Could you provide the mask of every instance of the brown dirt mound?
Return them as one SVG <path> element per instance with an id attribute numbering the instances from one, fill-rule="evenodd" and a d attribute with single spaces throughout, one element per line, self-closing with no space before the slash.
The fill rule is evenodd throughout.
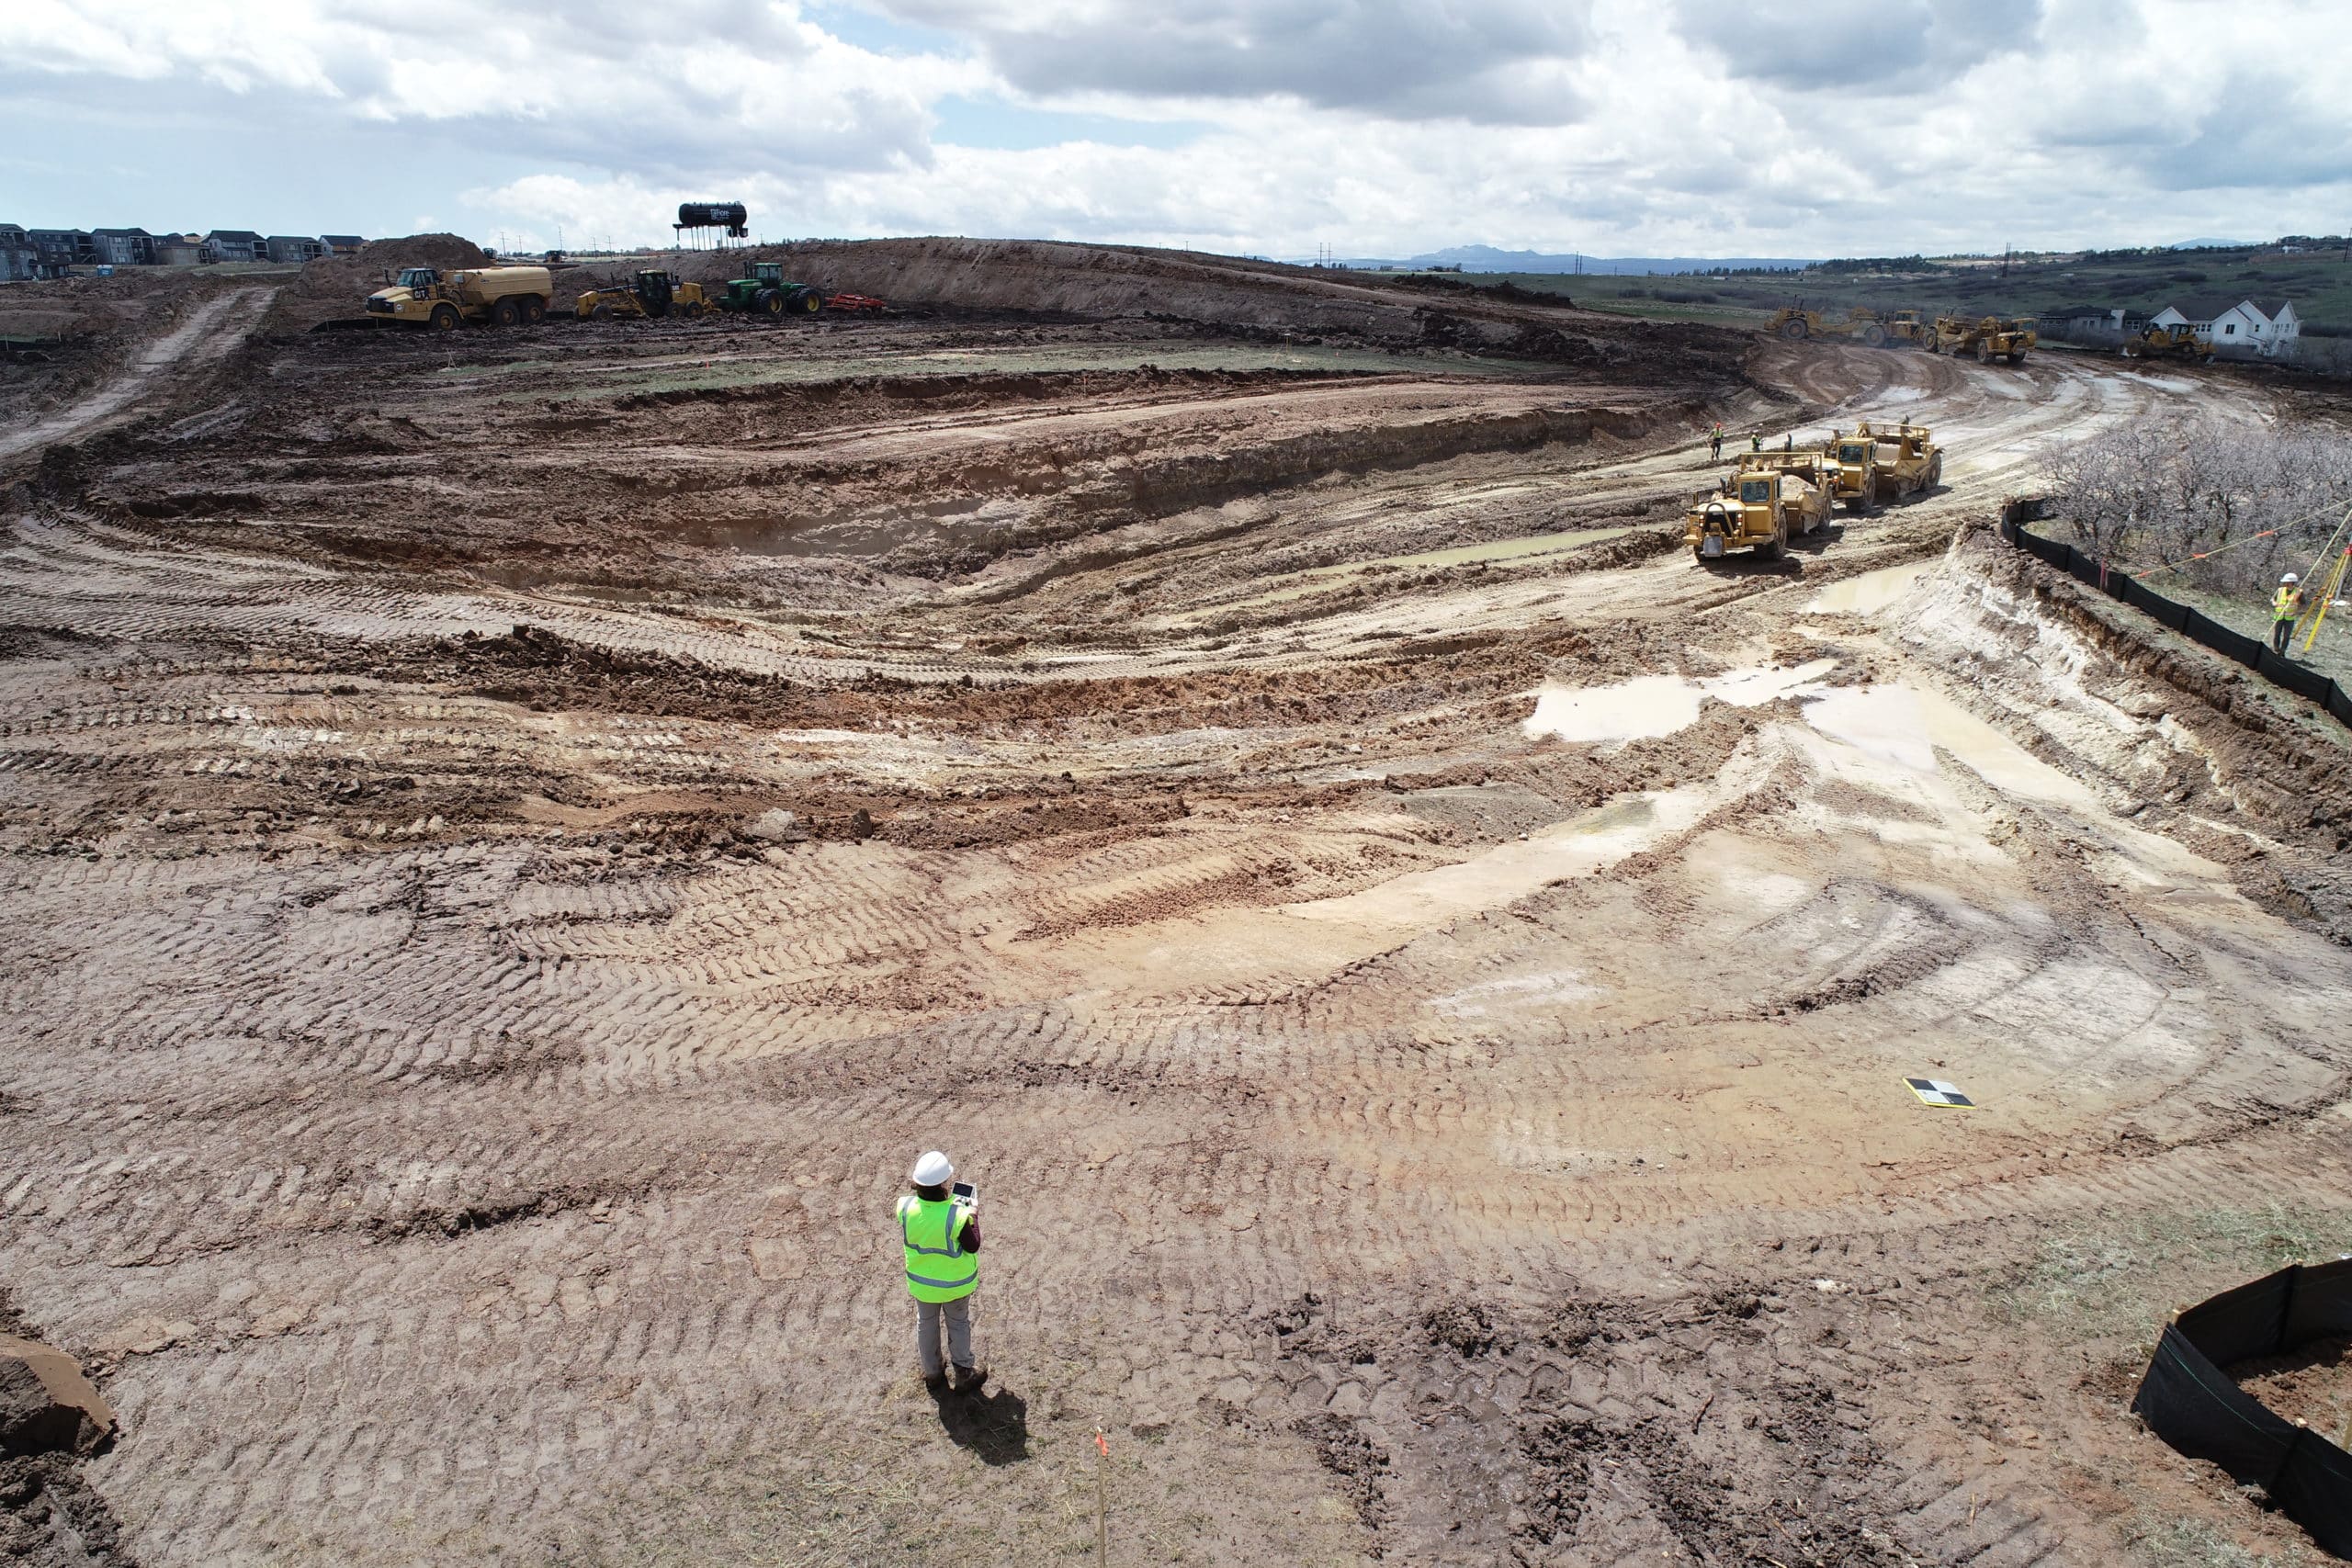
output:
<path id="1" fill-rule="evenodd" d="M 1091 318 L 1176 318 L 1304 332 L 1332 332 L 1352 336 L 1418 338 L 1421 302 L 1367 287 L 1335 283 L 1309 270 L 1189 253 L 1139 250 L 1051 242 L 1018 242 L 934 237 L 857 242 L 814 241 L 763 249 L 749 259 L 778 260 L 790 275 L 831 289 L 876 294 L 907 305 L 1020 311 Z M 741 275 L 748 258 L 732 254 L 681 257 L 676 269 L 688 277 L 716 280 Z"/>
<path id="2" fill-rule="evenodd" d="M 17 1313 L 5 1289 L 0 1289 L 0 1559 L 48 1568 L 136 1568 L 110 1507 L 87 1482 L 82 1461 L 110 1445 L 115 1429 L 113 1414 L 71 1359 L 31 1338 L 31 1325 Z"/>
<path id="3" fill-rule="evenodd" d="M 752 252 L 675 256 L 668 264 L 684 278 L 713 282 L 742 275 L 753 259 L 780 261 L 788 276 L 825 288 L 881 296 L 900 306 L 1096 320 L 1182 321 L 1245 335 L 1318 340 L 1335 338 L 1602 367 L 1638 359 L 1651 374 L 1685 367 L 1724 376 L 1747 339 L 1713 328 L 1657 325 L 1482 292 L 1442 299 L 1374 277 L 1206 254 L 1064 243 L 928 237 L 866 241 L 808 241 Z"/>
<path id="4" fill-rule="evenodd" d="M 364 298 L 379 285 L 384 274 L 410 265 L 456 268 L 487 265 L 491 260 L 474 243 L 446 231 L 368 242 L 355 255 L 324 257 L 306 264 L 294 281 L 281 290 L 262 329 L 270 335 L 307 332 L 326 320 L 361 315 Z"/>

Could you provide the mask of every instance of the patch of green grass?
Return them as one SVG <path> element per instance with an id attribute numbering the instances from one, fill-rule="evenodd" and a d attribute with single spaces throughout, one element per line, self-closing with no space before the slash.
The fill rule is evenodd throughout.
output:
<path id="1" fill-rule="evenodd" d="M 2302 1547 L 2291 1545 L 2277 1551 L 2256 1551 L 2237 1544 L 2206 1523 L 2188 1519 L 2176 1519 L 2160 1523 L 2143 1522 L 2127 1532 L 2126 1540 L 2136 1562 L 2146 1568 L 2293 1568 L 2315 1567 L 2320 1560 Z"/>
<path id="2" fill-rule="evenodd" d="M 556 367 L 556 362 L 548 359 L 524 359 L 518 360 L 484 363 L 451 364 L 431 372 L 434 376 L 468 379 L 551 370 Z"/>
<path id="3" fill-rule="evenodd" d="M 1991 1292 L 1996 1305 L 2017 1322 L 2032 1322 L 2070 1341 L 2123 1338 L 2152 1344 L 2173 1310 L 2298 1259 L 2332 1258 L 2352 1250 L 2352 1210 L 2268 1205 L 2246 1209 L 2203 1209 L 2172 1213 L 2109 1213 L 2094 1224 L 2042 1238 L 2037 1257 Z"/>
<path id="4" fill-rule="evenodd" d="M 1509 282 L 1523 291 L 1570 295 L 1578 305 L 1664 320 L 1756 320 L 1760 313 L 1795 303 L 1838 314 L 1859 303 L 1885 310 L 1907 306 L 1965 315 L 2041 315 L 2059 307 L 2086 304 L 2152 312 L 2191 295 L 2291 299 L 2305 324 L 2352 327 L 2352 265 L 2339 250 L 2283 255 L 2255 249 L 2124 254 L 2028 256 L 2014 258 L 2005 272 L 1996 259 L 1942 257 L 1922 270 L 1883 273 L 1809 272 L 1717 276 L 1702 274 L 1654 276 L 1604 274 L 1464 274 L 1460 282 L 1487 288 Z M 1660 292 L 1713 295 L 1713 299 L 1685 303 L 1657 299 Z"/>
<path id="5" fill-rule="evenodd" d="M 2269 604 L 2262 600 L 2207 591 L 2182 583 L 2177 574 L 2159 574 L 2149 581 L 2154 591 L 2188 604 L 2212 619 L 2238 632 L 2267 642 L 2273 627 Z M 2352 681 L 2352 612 L 2331 610 L 2322 624 L 2319 634 L 2307 651 L 2300 633 L 2290 641 L 2290 658 L 2338 681 Z"/>
<path id="6" fill-rule="evenodd" d="M 2267 591 L 2233 593 L 2193 584 L 2181 570 L 2154 571 L 2142 580 L 2151 591 L 2188 605 L 2226 627 L 2267 643 L 2273 627 Z M 2291 659 L 2339 682 L 2352 682 L 2352 611 L 2330 609 L 2322 623 L 2318 636 L 2306 651 L 2300 632 L 2290 645 Z M 2140 570 L 2155 564 L 2143 536 L 2128 532 L 2113 545 L 2116 558 L 2124 570 Z M 2077 543 L 2069 523 L 2053 517 L 2028 525 L 2036 536 L 2071 544 Z M 2290 557 L 2286 564 L 2301 566 Z M 2352 581 L 2345 589 L 2352 594 Z"/>

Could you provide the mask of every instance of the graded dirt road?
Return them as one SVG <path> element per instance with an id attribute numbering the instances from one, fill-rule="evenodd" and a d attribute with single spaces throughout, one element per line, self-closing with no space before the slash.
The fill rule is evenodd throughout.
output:
<path id="1" fill-rule="evenodd" d="M 183 321 L 141 344 L 124 371 L 89 396 L 52 414 L 0 433 L 0 462 L 78 436 L 109 421 L 156 384 L 158 378 L 189 361 L 200 367 L 217 363 L 242 343 L 268 303 L 272 291 L 264 286 L 221 290 L 191 309 Z"/>
<path id="2" fill-rule="evenodd" d="M 2190 404 L 2262 418 L 2257 385 L 2044 355 L 2019 368 L 1752 341 L 1550 310 L 1457 318 L 1419 299 L 1272 337 L 1020 309 L 1002 279 L 975 296 L 991 311 L 796 330 L 566 326 L 514 340 L 270 339 L 187 375 L 142 423 L 19 456 L 0 552 L 0 865 L 13 939 L 0 966 L 0 1280 L 30 1324 L 96 1360 L 126 1436 L 85 1473 L 141 1562 L 1037 1562 L 1091 1550 L 1096 1427 L 1110 1434 L 1114 1560 L 1162 1562 L 2109 1563 L 2193 1538 L 2279 1544 L 2295 1533 L 2143 1436 L 2121 1408 L 2164 1313 L 2284 1252 L 2350 1246 L 2345 734 L 1997 545 L 1983 525 L 2046 439 Z M 1926 421 L 1951 453 L 1940 492 L 1843 522 L 1781 563 L 1699 568 L 1678 542 L 1708 419 L 1800 435 L 1866 415 Z M 915 1378 L 888 1209 L 915 1153 L 944 1146 L 985 1192 L 984 1396 L 935 1404 Z M 1981 1109 L 1928 1110 L 1904 1078 L 1956 1081 Z"/>

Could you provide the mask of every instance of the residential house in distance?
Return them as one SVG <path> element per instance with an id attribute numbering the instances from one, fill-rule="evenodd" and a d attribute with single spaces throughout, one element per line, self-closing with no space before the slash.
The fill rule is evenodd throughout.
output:
<path id="1" fill-rule="evenodd" d="M 157 236 L 154 242 L 154 261 L 158 265 L 189 266 L 200 265 L 215 258 L 199 235 L 173 233 Z"/>
<path id="2" fill-rule="evenodd" d="M 145 265 L 153 264 L 153 237 L 142 228 L 100 228 L 90 231 L 89 236 L 98 264 L 116 265 Z"/>
<path id="3" fill-rule="evenodd" d="M 250 262 L 267 259 L 266 243 L 259 233 L 250 231 L 216 231 L 205 235 L 202 243 L 211 248 L 216 258 L 222 262 Z"/>
<path id="4" fill-rule="evenodd" d="M 265 243 L 268 260 L 280 263 L 306 263 L 328 254 L 326 246 L 316 237 L 278 235 L 268 237 Z"/>
<path id="5" fill-rule="evenodd" d="M 2041 336 L 2087 346 L 2109 346 L 2120 344 L 2127 336 L 2135 336 L 2149 323 L 2147 312 L 2090 304 L 2077 304 L 2040 312 L 2037 319 Z"/>
<path id="6" fill-rule="evenodd" d="M 79 230 L 34 229 L 27 231 L 40 255 L 40 265 L 49 276 L 73 266 L 95 265 L 99 260 L 90 234 Z"/>
<path id="7" fill-rule="evenodd" d="M 356 254 L 365 243 L 361 236 L 354 235 L 325 234 L 319 237 L 332 254 L 338 255 L 347 255 Z"/>
<path id="8" fill-rule="evenodd" d="M 2268 357 L 2293 355 L 2301 333 L 2301 321 L 2290 301 L 2280 299 L 2234 300 L 2224 295 L 2188 298 L 2157 312 L 2151 320 L 2155 326 L 2187 325 L 2219 352 L 2239 351 Z"/>
<path id="9" fill-rule="evenodd" d="M 0 282 L 28 280 L 40 276 L 40 254 L 26 230 L 13 223 L 0 223 Z"/>

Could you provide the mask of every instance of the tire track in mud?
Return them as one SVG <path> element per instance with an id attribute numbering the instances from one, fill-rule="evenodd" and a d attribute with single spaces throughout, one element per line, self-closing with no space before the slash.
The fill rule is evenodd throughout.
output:
<path id="1" fill-rule="evenodd" d="M 123 410 L 150 396 L 170 378 L 165 375 L 185 362 L 199 367 L 219 361 L 252 333 L 277 290 L 273 288 L 251 287 L 225 291 L 191 309 L 180 323 L 137 348 L 129 366 L 115 379 L 65 410 L 0 434 L 0 466 L 59 442 L 73 439 L 113 422 Z"/>
<path id="2" fill-rule="evenodd" d="M 2012 776 L 1936 759 L 1939 794 L 1819 739 L 1792 705 L 1652 750 L 1602 754 L 1525 739 L 1525 701 L 1451 690 L 1469 655 L 1451 642 L 1409 709 L 1300 761 L 1280 748 L 1335 728 L 1324 712 L 1227 719 L 1169 743 L 1015 719 L 971 775 L 993 789 L 1105 761 L 1182 782 L 1184 812 L 1143 826 L 946 852 L 868 841 L 676 850 L 642 835 L 457 832 L 433 844 L 355 848 L 336 806 L 253 850 L 205 840 L 171 860 L 137 834 L 63 859 L 13 814 L 0 888 L 29 941 L 0 962 L 8 1100 L 0 1105 L 0 1266 L 42 1319 L 105 1358 L 131 1435 L 98 1479 L 151 1563 L 294 1555 L 364 1563 L 571 1545 L 598 1498 L 683 1477 L 710 1509 L 729 1456 L 824 1422 L 808 1462 L 891 1463 L 935 1445 L 904 1391 L 902 1303 L 881 1231 L 910 1143 L 946 1142 L 991 1192 L 983 1340 L 1045 1452 L 1103 1418 L 1166 1433 L 1154 1467 L 1241 1512 L 1239 1560 L 1295 1561 L 1280 1533 L 1317 1486 L 1346 1505 L 1344 1542 L 1404 1560 L 1604 1561 L 1652 1548 L 1690 1560 L 2083 1562 L 2105 1549 L 2108 1525 L 2024 1440 L 1955 1425 L 2030 1419 L 1983 1356 L 1984 1278 L 2061 1219 L 2200 1202 L 2340 1204 L 2344 1060 L 2311 1027 L 2352 998 L 2341 956 L 2135 844 L 2101 809 L 2018 797 Z M 933 788 L 964 737 L 950 717 L 925 752 L 877 727 L 825 741 L 675 712 L 554 714 L 358 675 L 389 642 L 537 623 L 576 638 L 818 681 L 860 667 L 1041 684 L 1024 657 L 933 648 L 804 660 L 791 632 L 507 591 L 395 589 L 316 567 L 279 576 L 225 552 L 80 520 L 23 525 L 0 567 L 9 622 L 259 643 L 255 654 L 59 651 L 0 665 L 2 749 L 61 817 L 123 811 L 96 781 L 117 764 L 192 803 L 227 782 L 172 766 L 227 754 L 299 773 L 311 749 L 370 749 L 376 766 L 424 772 L 427 750 L 651 791 L 892 770 Z M 1742 601 L 1679 559 L 1499 583 L 1438 581 L 1235 647 L 1139 637 L 1087 671 L 1319 667 L 1419 638 L 1664 623 L 1673 640 L 1762 658 L 1818 579 L 1773 580 Z M 1321 795 L 1272 784 L 1419 765 L 1546 786 L 1557 803 L 1709 780 L 1728 752 L 1773 789 L 1598 876 L 1529 876 L 1517 835 L 1440 833 L 1374 784 Z M 1286 496 L 1298 531 L 1447 504 L 1497 478 L 1475 464 Z M 1491 884 L 1442 915 L 1390 926 L 1306 919 L 1304 907 L 1475 863 Z M 1546 481 L 1631 495 L 1671 482 L 1679 453 L 1526 461 Z M 976 1517 L 1011 1541 L 1052 1515 L 1055 1482 L 1007 1465 Z M 1864 621 L 1815 640 L 1871 679 L 1928 679 Z M 1933 511 L 1905 509 L 1833 546 L 1876 562 L 1925 550 Z M 1931 1067 L 1978 1089 L 1993 1109 L 1972 1121 L 1911 1110 L 1898 1078 Z M 1823 357 L 1818 397 L 1884 398 L 1894 372 L 1863 380 Z M 1945 366 L 1935 418 L 1966 417 L 1978 372 Z M 1661 656 L 1589 637 L 1611 677 Z M 1209 766 L 1242 753 L 1276 758 L 1263 778 Z M 1263 1457 L 1248 1486 L 1229 1478 L 1240 1439 Z M 2056 1445 L 2083 1417 L 2030 1415 Z M 1982 476 L 1928 504 L 1975 506 Z"/>
<path id="3" fill-rule="evenodd" d="M 1694 599 L 1722 592 L 1723 580 L 1671 558 L 1651 568 L 1644 588 L 1628 595 L 1613 572 L 1584 584 L 1538 571 L 1512 574 L 1494 586 L 1448 586 L 1387 604 L 1323 615 L 1303 603 L 1298 618 L 1266 628 L 1257 645 L 1204 649 L 1202 634 L 1155 637 L 1156 648 L 1049 667 L 1036 659 L 942 652 L 915 659 L 890 646 L 836 646 L 735 620 L 713 628 L 616 605 L 558 601 L 537 593 L 418 595 L 368 587 L 338 587 L 328 606 L 305 610 L 295 624 L 326 637 L 451 637 L 529 625 L 596 647 L 794 680 L 830 683 L 870 671 L 888 679 L 928 682 L 1120 677 L 1318 663 L 1443 627 L 1454 633 L 1521 629 L 1538 620 L 1600 613 L 1647 620 L 1691 612 Z M 1962 366 L 1933 356 L 1775 346 L 1763 351 L 1768 374 L 1793 356 L 1796 380 L 1852 415 L 1896 413 L 1879 400 L 1901 367 L 1925 367 L 1934 383 L 1926 401 L 1904 407 L 1951 434 L 1957 454 L 1945 492 L 1883 513 L 1882 523 L 1848 523 L 1841 544 L 1865 545 L 1894 529 L 1913 530 L 1982 508 L 2023 473 L 2040 434 L 2082 423 L 2077 389 L 2098 389 L 2098 423 L 2144 417 L 2165 393 L 2156 385 L 2038 357 L 2020 370 Z M 28 572 L 34 541 L 19 524 L 23 549 L 0 559 L 0 583 L 47 601 L 43 612 L 103 635 L 148 637 L 198 634 L 282 637 L 288 625 L 279 592 L 261 558 L 226 558 L 198 584 L 179 587 L 187 553 L 108 548 L 102 556 L 59 526 L 46 529 L 41 545 L 71 576 Z M 1679 450 L 1599 467 L 1571 459 L 1550 483 L 1571 485 L 1593 507 L 1670 492 L 1696 482 Z M 139 572 L 142 591 L 120 608 L 91 602 L 84 573 L 96 564 Z M 1376 485 L 1405 505 L 1452 513 L 1448 482 L 1410 476 Z M 1063 594 L 1116 565 L 1045 578 Z M 2048 399 L 1989 397 L 1985 386 L 2047 389 Z M 1814 592 L 1819 583 L 1810 564 L 1783 588 Z M 149 603 L 178 601 L 181 613 L 159 618 Z M 1306 516 L 1286 516 L 1285 527 L 1315 527 L 1312 502 Z M 1260 528 L 1235 536 L 1232 547 L 1246 548 Z M 1839 575 L 1842 550 L 1819 564 Z M 1742 597 L 1773 591 L 1769 587 L 1739 589 Z"/>

